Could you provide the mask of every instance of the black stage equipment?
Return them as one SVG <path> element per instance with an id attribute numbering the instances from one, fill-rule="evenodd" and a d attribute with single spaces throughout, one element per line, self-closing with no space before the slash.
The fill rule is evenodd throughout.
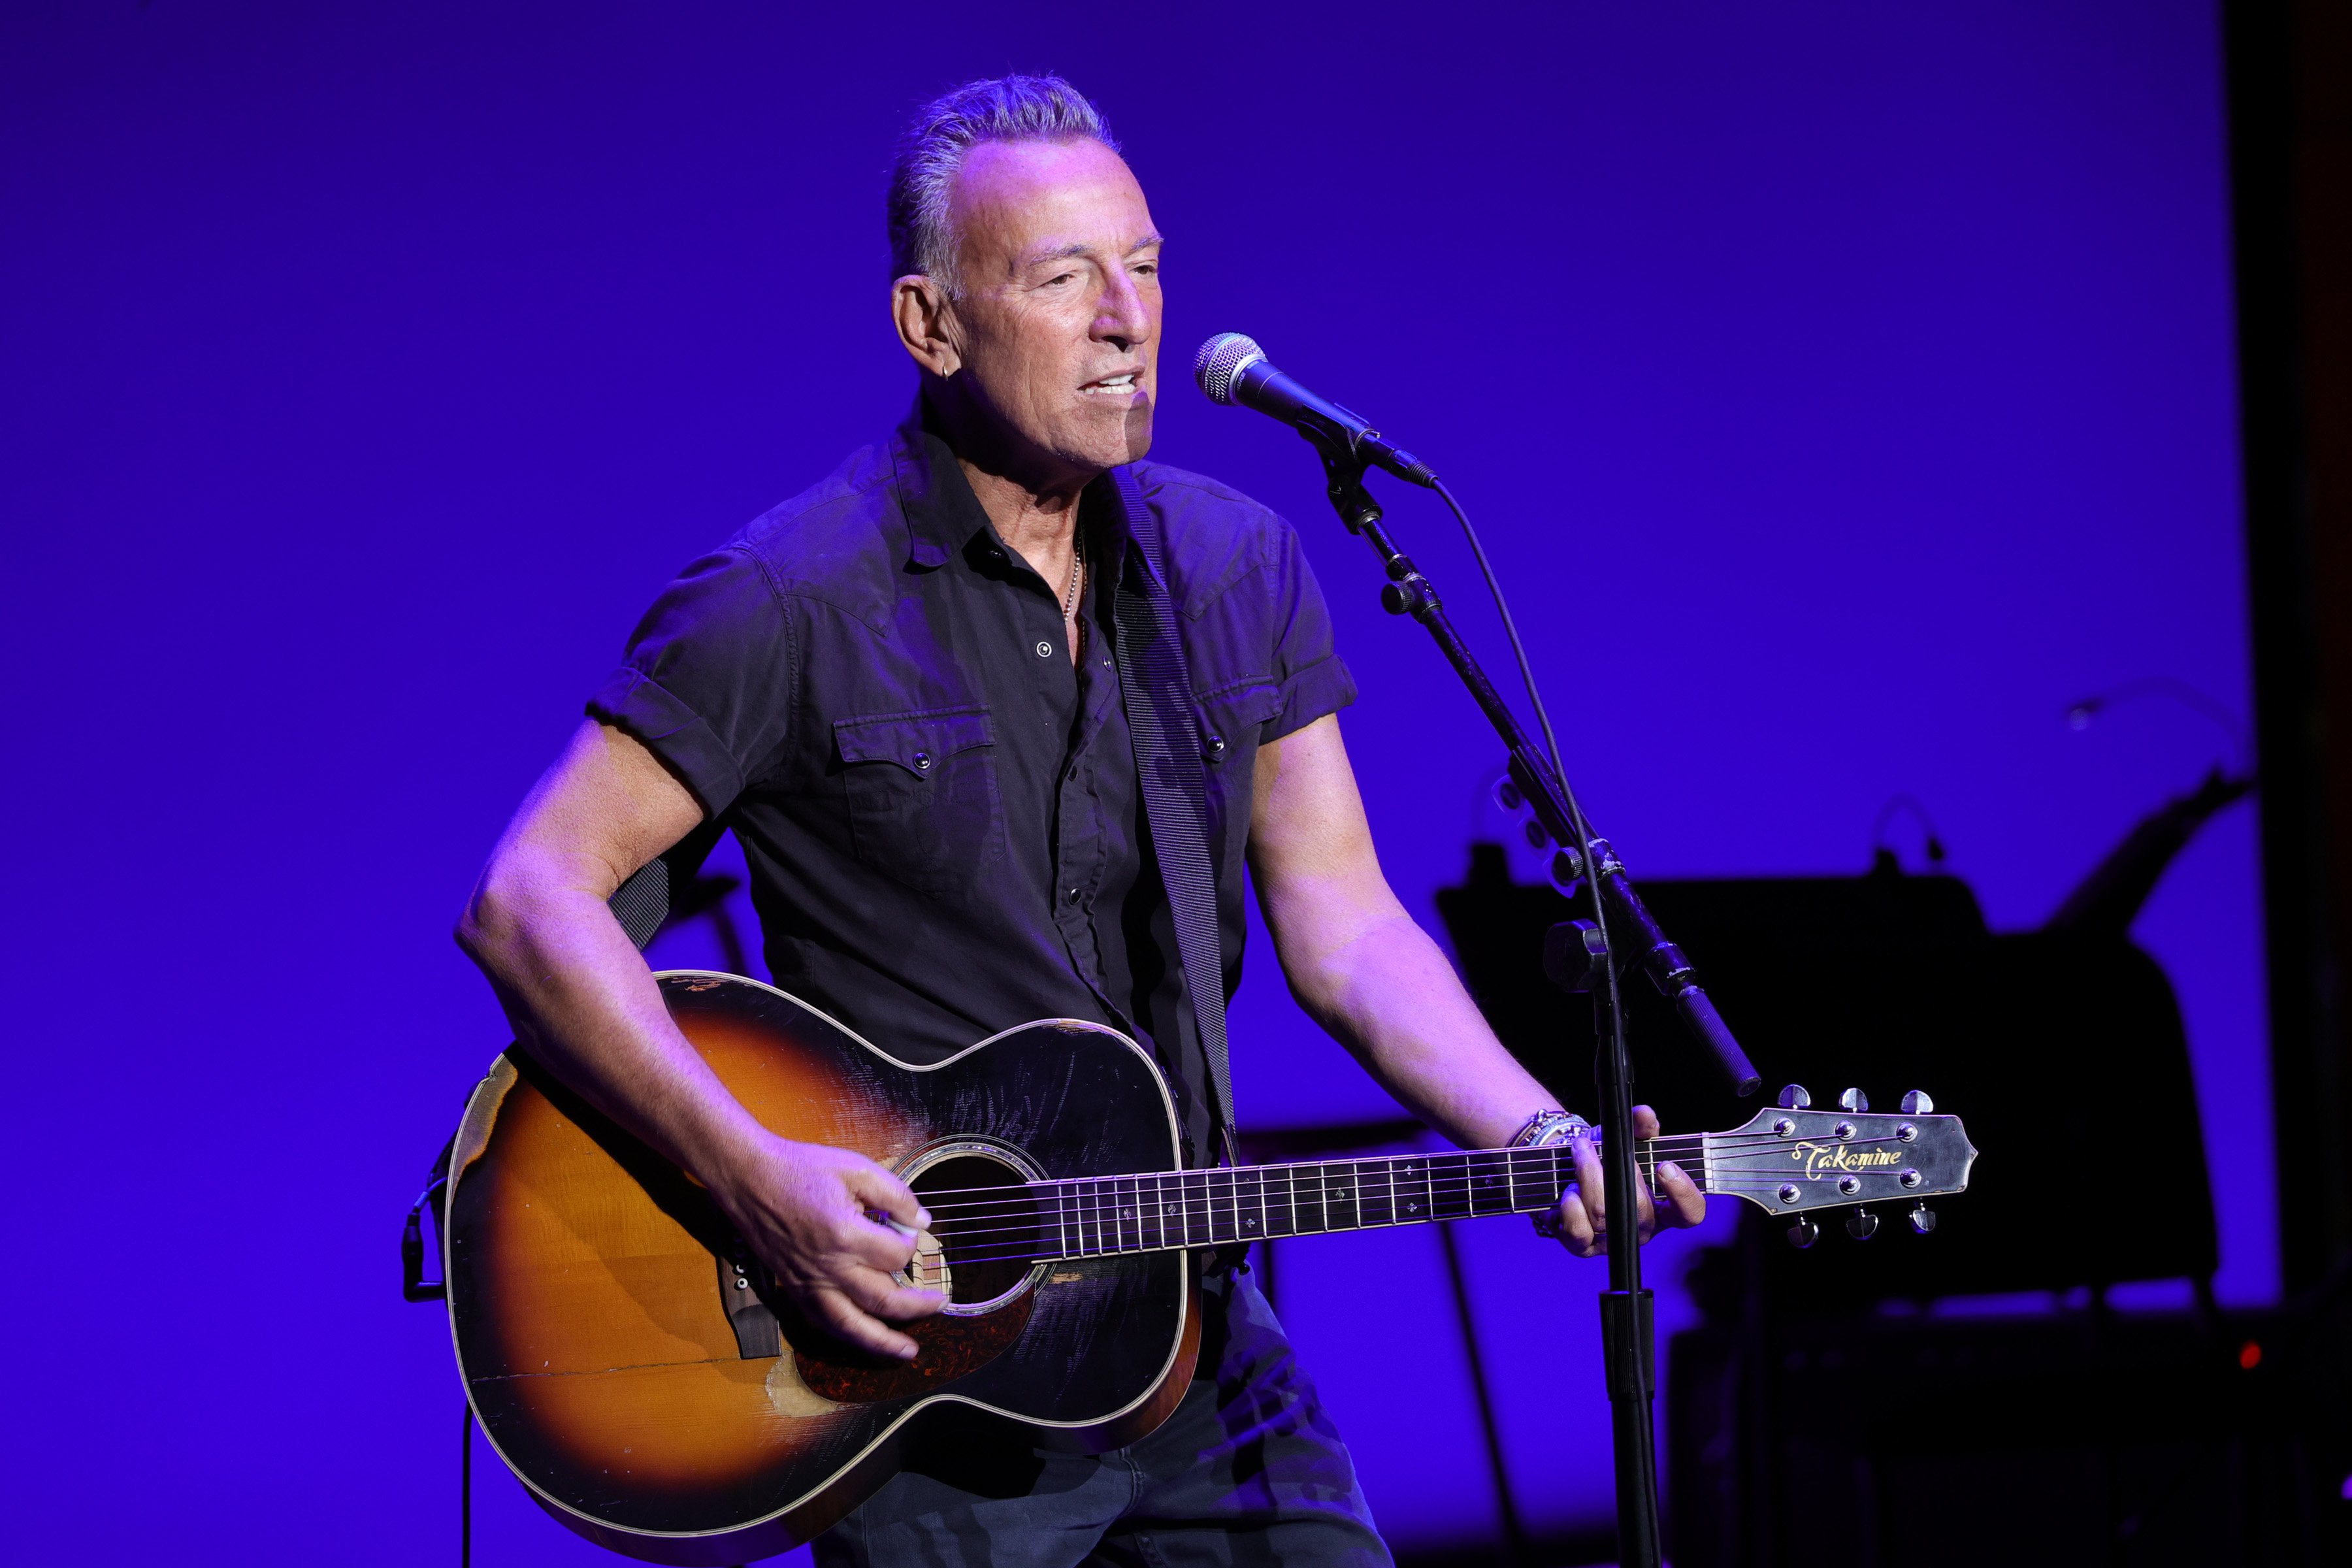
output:
<path id="1" fill-rule="evenodd" d="M 1784 1568 L 1819 1556 L 1823 1520 L 1838 1521 L 1840 1553 L 1855 1563 L 2285 1563 L 2342 1561 L 2337 1484 L 2352 1463 L 2352 1340 L 2343 1332 L 2352 1282 L 2277 1311 L 2223 1312 L 2210 1292 L 2218 1239 L 2187 1040 L 2168 979 L 2127 930 L 2168 862 L 2204 821 L 2249 792 L 2252 778 L 2217 772 L 2137 823 L 2033 931 L 1991 932 L 1968 884 L 1951 875 L 1906 875 L 1887 851 L 1862 876 L 1651 882 L 1644 892 L 1716 981 L 1739 998 L 1743 1032 L 1767 1057 L 1800 1058 L 1832 1082 L 1930 1082 L 1966 1104 L 1983 1144 L 2025 1156 L 1985 1163 L 1927 1246 L 1898 1226 L 1859 1246 L 1831 1230 L 1808 1251 L 1791 1250 L 1775 1220 L 1747 1213 L 1732 1244 L 1701 1252 L 1688 1281 L 1703 1318 L 1669 1345 L 1667 1445 L 1675 1562 L 1686 1568 Z M 1513 880 L 1500 844 L 1473 846 L 1469 877 L 1437 900 L 1471 989 L 1503 1039 L 1540 1078 L 1559 1057 L 1557 1004 L 1526 971 L 1569 906 L 1550 886 Z M 1643 1093 L 1670 1122 L 1700 1112 L 1717 1093 L 1708 1078 L 1673 1059 L 1644 1064 Z M 2123 1313 L 2107 1309 L 2109 1286 L 2163 1279 L 2189 1281 L 2189 1310 Z M 2025 1291 L 2073 1292 L 2068 1310 L 1986 1315 L 1937 1303 Z M 1634 1027 L 1665 1010 L 1636 994 Z"/>

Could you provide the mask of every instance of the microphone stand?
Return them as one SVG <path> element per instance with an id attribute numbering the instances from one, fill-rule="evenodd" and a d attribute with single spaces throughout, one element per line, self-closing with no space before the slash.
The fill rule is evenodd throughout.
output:
<path id="1" fill-rule="evenodd" d="M 1639 962 L 1713 1055 L 1736 1095 L 1755 1093 L 1761 1081 L 1698 985 L 1693 967 L 1648 914 L 1609 843 L 1579 826 L 1561 781 L 1448 619 L 1437 592 L 1382 526 L 1383 512 L 1362 485 L 1368 464 L 1342 432 L 1300 428 L 1326 468 L 1328 495 L 1344 525 L 1370 544 L 1384 566 L 1381 603 L 1391 615 L 1409 615 L 1427 630 L 1508 750 L 1510 775 L 1578 876 L 1590 876 L 1601 922 L 1572 921 L 1555 927 L 1547 944 L 1546 973 L 1567 992 L 1593 994 L 1597 1040 L 1596 1079 L 1601 1103 L 1609 1289 L 1601 1295 L 1607 1391 L 1611 1401 L 1621 1568 L 1662 1568 L 1654 1415 L 1654 1326 L 1651 1291 L 1643 1285 L 1638 1226 L 1625 1221 L 1635 1213 L 1638 1181 L 1632 1122 L 1631 1069 L 1617 980 L 1622 966 Z"/>

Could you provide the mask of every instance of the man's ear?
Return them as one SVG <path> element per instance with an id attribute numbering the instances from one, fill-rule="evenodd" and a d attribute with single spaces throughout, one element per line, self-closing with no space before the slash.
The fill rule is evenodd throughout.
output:
<path id="1" fill-rule="evenodd" d="M 928 275 L 911 274 L 898 278 L 892 285 L 891 308 L 894 323 L 902 344 L 920 368 L 945 380 L 961 369 L 961 353 L 954 326 L 951 303 L 943 289 Z"/>

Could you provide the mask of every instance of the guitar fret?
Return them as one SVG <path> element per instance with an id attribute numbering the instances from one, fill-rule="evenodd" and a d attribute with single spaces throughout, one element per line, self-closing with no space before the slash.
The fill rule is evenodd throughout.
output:
<path id="1" fill-rule="evenodd" d="M 1254 1240 L 1264 1235 L 1264 1172 L 1259 1169 L 1237 1170 L 1234 1175 L 1236 1192 L 1236 1237 L 1244 1240 Z M 1258 1213 L 1252 1215 L 1248 1212 L 1249 1203 L 1254 1196 Z"/>
<path id="2" fill-rule="evenodd" d="M 1386 1161 L 1354 1162 L 1354 1180 L 1356 1201 L 1356 1223 L 1359 1227 L 1378 1227 L 1391 1223 L 1393 1192 Z"/>
<path id="3" fill-rule="evenodd" d="M 1431 1198 L 1427 1163 L 1407 1158 L 1390 1163 L 1391 1220 L 1399 1223 L 1428 1216 Z M 1420 1181 L 1420 1195 L 1414 1195 L 1412 1185 L 1417 1174 Z M 1401 1198 L 1398 1192 L 1398 1180 L 1403 1178 L 1404 1191 Z"/>
<path id="4" fill-rule="evenodd" d="M 1507 1157 L 1513 1212 L 1541 1211 L 1556 1205 L 1558 1194 L 1550 1181 L 1554 1163 L 1549 1151 L 1541 1149 L 1514 1149 Z"/>
<path id="5" fill-rule="evenodd" d="M 1423 1163 L 1429 1195 L 1426 1212 L 1431 1218 L 1443 1220 L 1467 1216 L 1467 1192 L 1459 1171 L 1459 1159 L 1441 1155 L 1424 1157 Z"/>
<path id="6" fill-rule="evenodd" d="M 1433 1154 L 1430 1159 L 1430 1216 L 1434 1220 L 1465 1220 L 1477 1213 L 1477 1194 L 1470 1184 L 1470 1158 L 1465 1154 Z"/>
<path id="7" fill-rule="evenodd" d="M 1185 1240 L 1189 1247 L 1205 1244 L 1210 1238 L 1209 1216 L 1210 1194 L 1206 1173 L 1193 1173 L 1181 1179 L 1187 1183 L 1185 1200 Z M 1199 1200 L 1198 1217 L 1196 1224 L 1193 1200 L 1196 1196 Z"/>
<path id="8" fill-rule="evenodd" d="M 1329 1162 L 1325 1164 L 1328 1208 L 1325 1230 L 1357 1229 L 1360 1224 L 1360 1205 L 1358 1200 L 1359 1189 L 1355 1177 L 1355 1167 L 1351 1162 Z M 1335 1173 L 1339 1179 L 1336 1187 L 1331 1185 L 1330 1179 Z"/>

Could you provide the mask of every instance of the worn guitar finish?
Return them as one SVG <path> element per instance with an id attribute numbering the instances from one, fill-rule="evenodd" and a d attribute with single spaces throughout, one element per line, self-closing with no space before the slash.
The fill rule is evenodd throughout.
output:
<path id="1" fill-rule="evenodd" d="M 733 976 L 688 971 L 656 977 L 675 1020 L 728 1089 L 766 1126 L 786 1138 L 853 1149 L 900 1172 L 933 1214 L 909 1277 L 947 1290 L 947 1310 L 904 1327 L 922 1348 L 912 1364 L 865 1356 L 802 1324 L 702 1188 L 509 1050 L 469 1101 L 452 1157 L 444 1238 L 446 1292 L 460 1371 L 484 1433 L 543 1507 L 582 1535 L 646 1562 L 723 1565 L 789 1550 L 829 1526 L 888 1479 L 910 1425 L 957 1409 L 1002 1420 L 1020 1442 L 1098 1452 L 1139 1439 L 1171 1414 L 1191 1381 L 1201 1339 L 1198 1262 L 1208 1248 L 1257 1238 L 1550 1208 L 1573 1175 L 1565 1150 L 1489 1151 L 1185 1173 L 1174 1106 L 1157 1068 L 1137 1045 L 1101 1026 L 1058 1019 L 1012 1029 L 932 1068 L 908 1067 L 781 991 Z M 1645 1144 L 1642 1165 L 1674 1157 L 1704 1186 L 1786 1212 L 1959 1191 L 1974 1154 L 1952 1117 L 1782 1110 L 1737 1131 Z"/>

